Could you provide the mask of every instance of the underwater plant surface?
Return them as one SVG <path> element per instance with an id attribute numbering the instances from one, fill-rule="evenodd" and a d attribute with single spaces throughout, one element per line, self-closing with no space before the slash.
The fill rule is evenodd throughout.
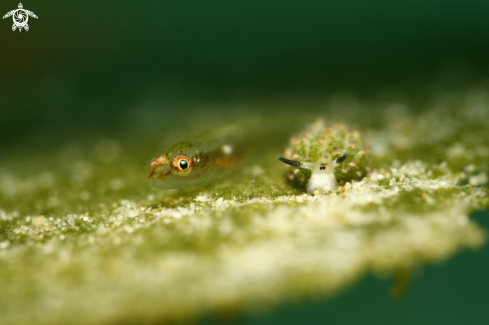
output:
<path id="1" fill-rule="evenodd" d="M 2 155 L 0 163 L 0 313 L 5 324 L 75 324 L 182 321 L 195 319 L 206 313 L 227 314 L 245 314 L 310 297 L 334 297 L 367 275 L 395 277 L 448 259 L 461 250 L 480 248 L 486 240 L 486 232 L 468 215 L 488 206 L 488 179 L 489 133 L 485 121 L 489 120 L 489 94 L 483 86 L 452 93 L 434 92 L 423 109 L 413 109 L 407 100 L 370 100 L 339 94 L 312 99 L 299 96 L 292 101 L 274 100 L 252 103 L 251 113 L 269 111 L 260 120 L 261 141 L 251 140 L 257 152 L 227 175 L 201 186 L 160 191 L 151 188 L 147 178 L 150 160 L 172 146 L 204 130 L 226 125 L 226 118 L 218 122 L 191 104 L 185 109 L 194 117 L 163 119 L 147 113 L 132 121 L 130 132 L 88 133 L 36 147 L 43 139 L 24 142 Z M 290 169 L 275 158 L 283 154 L 291 137 L 306 131 L 319 116 L 327 123 L 344 123 L 360 130 L 370 151 L 371 161 L 366 177 L 341 182 L 327 193 L 307 193 L 307 188 L 289 180 Z M 217 112 L 224 112 L 228 103 L 211 103 Z"/>

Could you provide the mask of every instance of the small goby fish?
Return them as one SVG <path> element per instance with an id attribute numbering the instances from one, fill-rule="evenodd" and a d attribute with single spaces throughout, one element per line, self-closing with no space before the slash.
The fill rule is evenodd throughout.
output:
<path id="1" fill-rule="evenodd" d="M 187 188 L 202 185 L 216 178 L 238 163 L 242 155 L 242 130 L 238 123 L 205 131 L 196 135 L 193 137 L 170 147 L 166 152 L 154 158 L 150 163 L 148 178 L 152 187 L 161 190 Z"/>
<path id="2" fill-rule="evenodd" d="M 365 147 L 361 133 L 357 130 L 340 123 L 326 125 L 322 119 L 318 119 L 306 129 L 304 133 L 291 138 L 284 155 L 293 159 L 278 156 L 279 160 L 293 167 L 288 170 L 288 178 L 291 182 L 300 187 L 306 187 L 307 192 L 312 193 L 316 191 L 326 193 L 335 189 L 338 183 L 342 184 L 363 178 L 369 169 L 369 149 Z"/>

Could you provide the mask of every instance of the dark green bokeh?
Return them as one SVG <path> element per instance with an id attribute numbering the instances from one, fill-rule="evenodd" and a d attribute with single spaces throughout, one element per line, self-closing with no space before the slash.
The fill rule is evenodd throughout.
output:
<path id="1" fill-rule="evenodd" d="M 1 59 L 0 70 L 0 143 L 5 144 L 20 138 L 27 139 L 40 136 L 49 131 L 54 133 L 108 131 L 121 127 L 121 119 L 128 110 L 135 109 L 142 98 L 153 98 L 166 103 L 179 103 L 211 97 L 221 100 L 305 91 L 325 92 L 339 90 L 351 90 L 358 94 L 371 95 L 397 84 L 405 92 L 414 86 L 417 96 L 433 82 L 438 85 L 456 85 L 486 77 L 489 46 L 487 41 L 489 4 L 485 1 L 370 1 L 352 0 L 339 2 L 319 0 L 306 2 L 290 1 L 142 1 L 137 2 L 119 1 L 39 1 L 23 4 L 38 15 L 39 19 L 30 19 L 30 32 L 11 32 L 11 19 L 1 20 L 0 37 Z M 6 12 L 17 7 L 17 1 L 4 1 L 0 9 Z M 179 113 L 166 111 L 160 114 L 170 118 Z"/>

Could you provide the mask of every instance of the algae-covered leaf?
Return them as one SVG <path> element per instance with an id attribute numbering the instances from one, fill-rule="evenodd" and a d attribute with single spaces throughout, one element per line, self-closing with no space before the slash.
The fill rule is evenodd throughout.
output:
<path id="1" fill-rule="evenodd" d="M 328 193 L 309 194 L 287 182 L 285 167 L 275 157 L 287 142 L 269 142 L 270 152 L 237 170 L 232 177 L 206 186 L 183 190 L 154 191 L 145 183 L 146 174 L 139 161 L 152 157 L 136 158 L 144 149 L 124 145 L 124 140 L 101 140 L 93 144 L 68 145 L 48 155 L 33 155 L 22 161 L 20 153 L 13 153 L 3 160 L 0 170 L 0 322 L 11 324 L 86 324 L 136 321 L 141 323 L 194 318 L 206 312 L 247 311 L 264 308 L 306 296 L 332 296 L 367 273 L 388 274 L 442 261 L 463 248 L 477 248 L 485 242 L 485 232 L 467 216 L 473 211 L 489 205 L 486 178 L 489 136 L 483 121 L 489 120 L 488 100 L 484 92 L 455 94 L 461 106 L 441 111 L 442 98 L 432 109 L 417 113 L 399 108 L 401 104 L 383 104 L 374 115 L 383 122 L 373 121 L 364 109 L 368 104 L 360 101 L 343 112 L 341 122 L 354 124 L 366 134 L 373 159 L 372 169 L 363 179 L 343 182 Z M 327 108 L 320 115 L 330 114 Z"/>

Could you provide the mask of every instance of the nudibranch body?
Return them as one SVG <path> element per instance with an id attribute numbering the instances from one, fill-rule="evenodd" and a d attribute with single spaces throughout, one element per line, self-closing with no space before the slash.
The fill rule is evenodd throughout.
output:
<path id="1" fill-rule="evenodd" d="M 283 162 L 294 167 L 288 170 L 288 177 L 294 184 L 306 188 L 308 193 L 313 193 L 317 190 L 325 193 L 335 189 L 337 185 L 361 179 L 365 176 L 368 168 L 369 150 L 365 146 L 361 133 L 357 130 L 340 123 L 326 125 L 322 119 L 318 119 L 312 124 L 300 135 L 294 136 L 290 139 L 289 144 L 285 151 L 285 156 L 290 158 L 277 157 Z"/>
<path id="2" fill-rule="evenodd" d="M 153 188 L 162 190 L 184 188 L 201 185 L 216 178 L 226 170 L 235 165 L 239 159 L 241 154 L 240 143 L 241 138 L 239 130 L 236 129 L 236 125 L 228 125 L 228 126 L 217 128 L 203 132 L 187 140 L 172 146 L 165 153 L 158 156 L 153 159 L 150 164 L 148 178 Z"/>

